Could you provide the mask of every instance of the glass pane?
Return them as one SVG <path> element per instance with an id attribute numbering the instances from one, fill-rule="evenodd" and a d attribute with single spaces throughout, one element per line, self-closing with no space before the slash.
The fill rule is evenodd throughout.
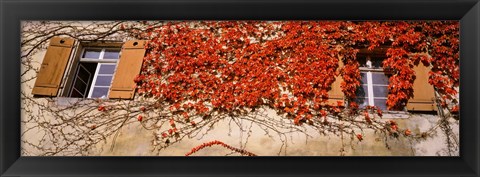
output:
<path id="1" fill-rule="evenodd" d="M 85 93 L 86 87 L 87 89 L 87 84 L 82 81 L 77 77 L 76 82 L 75 80 L 74 88 L 81 92 L 82 94 Z"/>
<path id="2" fill-rule="evenodd" d="M 386 110 L 387 108 L 386 103 L 386 99 L 374 99 L 374 105 L 378 107 L 382 110 Z"/>
<path id="3" fill-rule="evenodd" d="M 98 59 L 100 57 L 101 49 L 85 49 L 84 53 L 82 58 L 87 58 Z"/>
<path id="4" fill-rule="evenodd" d="M 378 73 L 372 72 L 372 80 L 373 84 L 379 84 L 388 85 L 388 77 L 383 73 Z"/>
<path id="5" fill-rule="evenodd" d="M 88 83 L 89 80 L 91 76 L 91 73 L 87 70 L 86 69 L 83 65 L 80 65 L 78 74 L 78 78 L 79 78 L 85 82 Z"/>
<path id="6" fill-rule="evenodd" d="M 109 88 L 103 87 L 94 87 L 91 97 L 94 98 L 102 98 L 100 97 L 106 98 L 108 94 Z"/>
<path id="7" fill-rule="evenodd" d="M 90 88 L 91 83 L 93 79 L 93 75 L 95 72 L 97 64 L 95 63 L 79 63 L 78 68 L 77 66 L 78 72 L 77 74 L 74 78 L 74 82 L 70 83 L 72 84 L 71 89 L 71 97 L 77 97 L 82 98 L 87 95 L 88 91 Z"/>
<path id="8" fill-rule="evenodd" d="M 359 63 L 360 67 L 367 67 L 366 63 L 367 59 L 366 61 L 366 56 L 359 56 L 358 55 L 357 60 Z"/>
<path id="9" fill-rule="evenodd" d="M 363 108 L 367 106 L 368 104 L 368 98 L 359 98 L 361 97 L 357 98 L 356 97 L 355 102 L 358 104 L 359 108 Z"/>
<path id="10" fill-rule="evenodd" d="M 374 97 L 387 97 L 388 91 L 388 86 L 373 86 L 373 91 Z"/>
<path id="11" fill-rule="evenodd" d="M 111 65 L 101 64 L 99 71 L 99 74 L 113 74 L 115 69 L 116 65 Z"/>
<path id="12" fill-rule="evenodd" d="M 118 59 L 119 57 L 120 49 L 106 49 L 104 54 L 103 59 Z"/>
<path id="13" fill-rule="evenodd" d="M 366 97 L 370 96 L 368 94 L 368 86 L 366 85 L 361 85 L 361 86 L 357 88 L 356 92 L 356 96 L 359 97 Z"/>
<path id="14" fill-rule="evenodd" d="M 110 86 L 111 82 L 113 76 L 97 76 L 97 77 L 96 81 L 95 86 Z"/>
<path id="15" fill-rule="evenodd" d="M 383 59 L 385 58 L 374 57 L 372 59 L 371 57 L 372 67 L 375 68 L 383 68 Z"/>
<path id="16" fill-rule="evenodd" d="M 71 94 L 70 97 L 80 98 L 84 98 L 84 96 L 82 94 L 84 93 L 79 93 L 77 90 L 73 89 Z"/>
<path id="17" fill-rule="evenodd" d="M 361 78 L 360 83 L 363 84 L 367 84 L 368 83 L 367 76 L 367 72 L 361 72 L 360 75 L 361 73 Z"/>

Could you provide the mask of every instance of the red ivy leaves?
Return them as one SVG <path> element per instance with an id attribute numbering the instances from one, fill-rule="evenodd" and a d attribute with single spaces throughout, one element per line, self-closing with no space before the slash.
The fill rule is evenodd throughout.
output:
<path id="1" fill-rule="evenodd" d="M 106 111 L 107 110 L 105 106 L 101 105 L 96 109 L 99 111 Z"/>
<path id="2" fill-rule="evenodd" d="M 147 97 L 154 97 L 169 103 L 171 111 L 183 111 L 185 119 L 194 114 L 206 115 L 212 111 L 239 112 L 265 105 L 285 113 L 298 124 L 317 116 L 325 117 L 325 109 L 334 114 L 339 112 L 325 104 L 329 96 L 328 92 L 337 75 L 342 75 L 341 89 L 349 101 L 349 106 L 354 109 L 358 107 L 353 101 L 356 89 L 360 86 L 360 77 L 359 64 L 355 58 L 359 48 L 365 47 L 371 49 L 382 45 L 388 47 L 387 57 L 382 66 L 391 74 L 387 104 L 389 109 L 402 109 L 413 95 L 414 74 L 412 67 L 420 63 L 433 67 L 428 81 L 441 93 L 445 103 L 448 99 L 458 103 L 455 97 L 457 93 L 455 89 L 459 84 L 458 22 L 367 22 L 299 21 L 277 22 L 249 21 L 204 21 L 200 22 L 169 22 L 164 26 L 150 27 L 145 31 L 135 31 L 135 36 L 149 40 L 141 74 L 134 79 L 138 86 L 138 93 Z M 337 72 L 340 58 L 345 65 Z"/>
<path id="3" fill-rule="evenodd" d="M 407 128 L 404 132 L 405 137 L 406 136 L 409 136 L 413 133 L 408 129 Z"/>
<path id="4" fill-rule="evenodd" d="M 363 136 L 361 134 L 357 134 L 356 136 L 359 141 L 362 141 L 363 140 Z"/>
<path id="5" fill-rule="evenodd" d="M 207 148 L 205 147 L 210 147 L 214 145 L 219 145 L 226 148 L 239 153 L 243 155 L 250 156 L 257 156 L 257 155 L 242 149 L 239 149 L 229 145 L 217 140 L 213 140 L 215 141 L 209 141 L 211 142 L 204 143 L 191 149 L 192 150 L 188 153 L 184 155 L 187 156 L 189 156 L 197 152 L 202 149 Z"/>
<path id="6" fill-rule="evenodd" d="M 389 93 L 387 99 L 387 108 L 394 110 L 401 110 L 406 104 L 411 97 L 413 97 L 413 85 L 414 79 L 413 62 L 409 59 L 407 51 L 402 48 L 391 48 L 387 50 L 387 54 L 388 58 L 383 61 L 384 68 L 393 72 L 389 79 L 389 87 L 388 85 Z"/>
<path id="7" fill-rule="evenodd" d="M 355 98 L 356 98 L 356 91 L 357 89 L 360 85 L 360 75 L 359 64 L 357 60 L 353 59 L 348 59 L 350 60 L 345 60 L 345 66 L 344 66 L 342 71 L 343 81 L 341 84 L 341 88 L 346 97 L 350 99 L 351 100 Z M 350 101 L 351 104 L 354 101 Z"/>

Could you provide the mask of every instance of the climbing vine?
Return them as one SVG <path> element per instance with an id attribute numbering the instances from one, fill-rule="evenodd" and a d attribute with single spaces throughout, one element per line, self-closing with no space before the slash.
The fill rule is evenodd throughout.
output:
<path id="1" fill-rule="evenodd" d="M 36 22 L 29 28 L 24 29 L 25 36 L 22 43 L 22 84 L 31 86 L 34 78 L 23 77 L 38 72 L 39 64 L 34 62 L 33 56 L 38 49 L 44 49 L 50 37 L 65 35 L 82 41 L 120 40 L 126 36 L 130 39 L 147 39 L 146 52 L 140 74 L 134 79 L 137 89 L 135 100 L 80 100 L 65 107 L 50 106 L 55 98 L 32 98 L 29 93 L 22 90 L 22 108 L 27 116 L 21 123 L 35 126 L 25 131 L 44 129 L 44 139 L 37 143 L 60 142 L 57 148 L 28 142 L 24 143 L 47 155 L 70 154 L 77 155 L 109 136 L 116 137 L 123 126 L 139 122 L 145 130 L 154 130 L 153 145 L 157 150 L 161 150 L 187 137 L 202 136 L 212 129 L 216 123 L 224 120 L 237 125 L 242 130 L 258 125 L 268 136 L 274 131 L 285 146 L 289 132 L 301 132 L 307 136 L 306 127 L 312 128 L 321 134 L 332 133 L 342 137 L 346 134 L 361 142 L 366 138 L 362 133 L 364 128 L 379 131 L 389 137 L 424 137 L 398 125 L 395 121 L 382 121 L 383 111 L 374 106 L 359 107 L 355 100 L 361 77 L 357 55 L 361 49 L 374 50 L 383 47 L 386 57 L 381 66 L 389 75 L 387 106 L 389 110 L 403 110 L 414 91 L 412 87 L 416 76 L 412 67 L 421 64 L 430 68 L 429 83 L 434 86 L 439 95 L 439 104 L 453 115 L 459 112 L 458 90 L 459 84 L 459 23 L 455 21 L 396 21 L 392 22 L 374 21 L 194 21 L 170 21 L 164 22 L 144 21 L 140 22 L 101 22 L 85 26 L 72 24 Z M 244 155 L 253 155 L 242 148 L 236 148 L 216 140 L 194 148 L 190 154 L 208 146 L 219 145 Z M 345 101 L 329 101 L 333 83 L 339 78 L 343 79 L 338 89 L 345 94 Z M 50 122 L 43 117 L 56 117 L 59 122 Z M 246 120 L 252 123 L 248 127 L 240 121 Z M 272 110 L 281 120 L 272 117 Z M 63 132 L 66 127 L 73 132 Z M 33 107 L 39 107 L 42 111 L 38 111 Z M 71 115 L 74 109 L 78 114 Z"/>
<path id="2" fill-rule="evenodd" d="M 299 125 L 317 118 L 326 121 L 327 114 L 338 115 L 345 107 L 341 101 L 336 104 L 327 104 L 332 84 L 338 74 L 342 76 L 341 90 L 345 93 L 350 108 L 357 109 L 358 105 L 353 101 L 360 79 L 359 64 L 355 57 L 359 48 L 367 48 L 371 50 L 381 46 L 387 48 L 383 68 L 391 74 L 389 80 L 387 105 L 390 110 L 402 110 L 409 99 L 413 97 L 413 83 L 415 79 L 414 66 L 420 63 L 431 68 L 429 81 L 442 96 L 442 107 L 458 111 L 458 104 L 448 107 L 447 102 L 459 103 L 456 99 L 459 75 L 458 34 L 458 22 L 365 22 L 307 21 L 271 22 L 253 21 L 223 21 L 215 22 L 170 22 L 163 26 L 151 27 L 144 31 L 132 31 L 139 38 L 150 40 L 141 74 L 134 80 L 138 85 L 138 93 L 143 96 L 156 98 L 170 103 L 170 109 L 188 121 L 190 115 L 197 114 L 206 117 L 214 112 L 224 112 L 241 115 L 262 106 L 267 106 L 292 119 L 294 124 Z M 338 73 L 339 60 L 343 60 L 344 65 Z"/>
<path id="3" fill-rule="evenodd" d="M 213 146 L 214 145 L 219 145 L 223 147 L 231 150 L 234 152 L 236 152 L 246 156 L 257 156 L 257 155 L 242 149 L 240 149 L 233 147 L 230 145 L 226 144 L 223 142 L 216 140 L 213 141 L 205 143 L 202 144 L 193 148 L 192 149 L 189 153 L 185 154 L 185 156 L 190 156 L 204 148 Z"/>

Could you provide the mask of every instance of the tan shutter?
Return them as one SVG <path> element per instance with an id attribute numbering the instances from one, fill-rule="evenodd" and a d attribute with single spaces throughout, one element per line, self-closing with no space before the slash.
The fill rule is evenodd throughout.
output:
<path id="1" fill-rule="evenodd" d="M 428 73 L 430 70 L 429 68 L 425 66 L 421 63 L 418 64 L 418 65 L 413 68 L 415 72 L 416 79 L 414 80 L 413 87 L 413 98 L 410 99 L 407 104 L 407 110 L 410 111 L 436 111 L 437 109 L 435 102 L 435 95 L 433 86 L 428 83 Z"/>
<path id="2" fill-rule="evenodd" d="M 117 67 L 109 94 L 109 98 L 114 98 L 133 99 L 135 91 L 136 84 L 134 81 L 134 79 L 140 72 L 144 57 L 145 53 L 145 40 L 132 40 L 127 42 L 122 46 L 121 56 Z"/>
<path id="3" fill-rule="evenodd" d="M 341 88 L 341 84 L 343 81 L 343 79 L 341 75 L 339 75 L 335 77 L 335 80 L 333 84 L 332 82 L 331 89 L 328 93 L 329 97 L 327 104 L 331 105 L 335 105 L 339 104 L 336 102 L 341 101 L 343 106 L 344 104 L 344 93 L 343 93 Z M 343 66 L 343 63 L 341 59 L 339 59 L 339 65 L 337 69 L 337 71 L 340 71 Z"/>
<path id="4" fill-rule="evenodd" d="M 50 39 L 50 43 L 48 47 L 40 69 L 38 74 L 36 80 L 32 93 L 33 95 L 48 96 L 56 96 L 60 87 L 61 82 L 68 62 L 75 42 L 75 40 L 71 38 L 54 37 Z"/>

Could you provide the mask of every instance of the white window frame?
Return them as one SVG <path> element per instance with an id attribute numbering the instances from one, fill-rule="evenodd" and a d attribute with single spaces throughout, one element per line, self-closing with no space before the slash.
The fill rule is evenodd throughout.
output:
<path id="1" fill-rule="evenodd" d="M 388 86 L 388 82 L 386 85 L 382 84 L 373 84 L 373 74 L 371 73 L 385 73 L 383 69 L 379 69 L 373 68 L 371 58 L 370 56 L 366 56 L 366 66 L 368 67 L 360 67 L 359 69 L 361 73 L 366 73 L 367 83 L 361 84 L 363 85 L 367 85 L 368 99 L 368 105 L 371 106 L 375 106 L 375 99 L 387 99 L 387 97 L 375 97 L 373 90 L 373 87 L 376 86 Z"/>
<path id="2" fill-rule="evenodd" d="M 78 65 L 81 63 L 97 63 L 97 64 L 90 87 L 86 89 L 88 89 L 88 96 L 85 98 L 92 98 L 92 95 L 94 87 L 101 87 L 110 88 L 111 86 L 111 82 L 109 86 L 95 86 L 96 81 L 98 76 L 106 75 L 110 76 L 110 74 L 99 74 L 100 67 L 103 65 L 115 65 L 115 67 L 114 71 L 111 75 L 112 77 L 112 81 L 117 68 L 118 61 L 120 58 L 121 52 L 121 48 L 119 47 L 86 47 L 84 48 L 83 48 L 79 58 Z M 117 59 L 104 59 L 105 51 L 108 50 L 112 50 L 110 49 L 114 49 L 119 51 L 119 58 Z M 83 57 L 86 51 L 93 49 L 101 49 L 100 53 L 99 58 L 85 58 Z M 78 71 L 78 69 L 74 76 L 75 77 L 77 77 Z M 74 89 L 72 86 L 69 96 L 70 96 L 73 89 Z M 109 91 L 107 92 L 107 96 L 108 98 Z M 74 85 L 76 81 L 76 79 L 75 78 L 74 81 Z"/>
<path id="3" fill-rule="evenodd" d="M 109 88 L 111 87 L 111 83 L 108 85 L 110 86 L 97 86 L 93 85 L 95 84 L 98 77 L 99 76 L 112 76 L 112 80 L 111 82 L 113 81 L 113 77 L 115 73 L 116 67 L 116 63 L 98 63 L 96 68 L 94 76 L 92 81 L 92 85 L 90 87 L 89 91 L 88 98 L 92 98 L 93 91 L 95 87 L 104 88 Z M 100 67 L 103 65 L 115 65 L 115 68 L 113 73 L 111 74 L 99 74 Z M 108 91 L 106 96 L 108 97 L 109 91 Z"/>
<path id="4" fill-rule="evenodd" d="M 80 65 L 80 62 L 78 65 L 77 71 L 75 73 L 72 86 L 69 92 L 68 96 L 71 96 L 74 90 L 74 89 L 78 92 L 80 93 L 80 91 L 75 88 L 75 86 L 77 79 L 79 71 L 80 73 L 80 68 L 84 68 L 87 73 L 89 74 L 89 79 L 92 74 L 92 73 L 89 72 L 84 66 Z M 86 82 L 84 81 L 80 78 L 78 78 L 79 79 L 86 84 L 87 88 L 90 83 L 90 80 L 89 80 Z M 86 88 L 83 94 L 82 92 L 82 96 L 85 97 L 87 89 Z"/>

